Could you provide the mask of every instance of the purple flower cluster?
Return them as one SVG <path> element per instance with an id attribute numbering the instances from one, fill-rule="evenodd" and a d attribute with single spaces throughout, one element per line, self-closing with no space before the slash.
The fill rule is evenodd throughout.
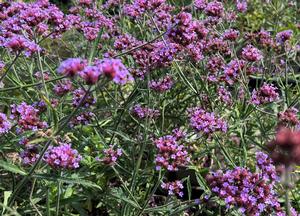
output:
<path id="1" fill-rule="evenodd" d="M 8 49 L 12 52 L 17 53 L 24 51 L 26 56 L 30 56 L 34 53 L 41 51 L 41 48 L 35 43 L 29 40 L 22 36 L 18 35 L 15 35 L 7 39 L 6 40 L 3 44 L 3 48 L 4 47 Z M 1 43 L 0 45 L 1 47 Z"/>
<path id="2" fill-rule="evenodd" d="M 279 32 L 276 34 L 276 41 L 279 43 L 283 43 L 288 40 L 293 36 L 293 31 L 291 30 L 287 30 Z"/>
<path id="3" fill-rule="evenodd" d="M 149 87 L 153 90 L 157 92 L 160 92 L 161 93 L 171 89 L 174 83 L 172 77 L 168 75 L 166 76 L 161 79 L 155 81 L 155 80 L 150 81 L 149 83 Z"/>
<path id="4" fill-rule="evenodd" d="M 190 126 L 198 132 L 202 132 L 209 135 L 217 131 L 222 131 L 220 132 L 226 133 L 227 131 L 227 123 L 223 120 L 220 118 L 216 117 L 214 113 L 212 112 L 208 112 L 198 107 L 194 107 L 196 108 L 192 108 L 188 109 L 190 120 Z"/>
<path id="5" fill-rule="evenodd" d="M 95 116 L 96 115 L 92 112 L 85 112 L 83 113 L 82 113 L 78 115 L 71 119 L 69 124 L 71 128 L 72 127 L 79 125 L 86 125 L 90 123 L 91 121 Z"/>
<path id="6" fill-rule="evenodd" d="M 246 60 L 251 62 L 255 62 L 261 60 L 263 58 L 262 53 L 262 52 L 253 46 L 249 44 L 247 46 L 243 48 L 242 53 L 242 57 Z"/>
<path id="7" fill-rule="evenodd" d="M 180 48 L 178 44 L 174 43 L 169 43 L 165 44 L 164 42 L 158 42 L 154 44 L 156 46 L 150 54 L 151 67 L 158 68 L 169 66 L 170 64 L 174 59 L 177 53 L 179 52 Z"/>
<path id="8" fill-rule="evenodd" d="M 178 181 L 170 182 L 162 182 L 161 186 L 162 188 L 163 189 L 168 191 L 168 195 L 178 195 L 179 197 L 183 197 L 183 193 L 182 191 L 184 187 L 183 186 L 183 185 L 181 181 L 177 180 Z"/>
<path id="9" fill-rule="evenodd" d="M 242 1 L 238 0 L 236 2 L 236 7 L 238 11 L 243 13 L 247 11 L 247 5 L 248 7 L 247 3 L 247 0 L 240 0 Z"/>
<path id="10" fill-rule="evenodd" d="M 244 68 L 246 62 L 242 60 L 236 59 L 232 59 L 224 68 L 224 77 L 225 81 L 229 84 L 233 84 L 235 80 L 239 77 L 239 75 Z"/>
<path id="11" fill-rule="evenodd" d="M 79 167 L 79 164 L 82 158 L 78 153 L 77 150 L 71 148 L 71 144 L 64 143 L 60 143 L 60 145 L 55 147 L 51 146 L 48 149 L 44 156 L 44 161 L 49 165 L 54 168 L 74 169 Z"/>
<path id="12" fill-rule="evenodd" d="M 226 40 L 234 41 L 238 39 L 239 35 L 239 31 L 234 29 L 227 29 L 223 34 L 223 39 Z"/>
<path id="13" fill-rule="evenodd" d="M 290 126 L 288 125 L 294 126 L 298 125 L 300 122 L 300 121 L 297 115 L 298 111 L 298 109 L 294 108 L 289 108 L 282 112 L 279 112 L 278 114 L 279 124 L 285 126 Z"/>
<path id="14" fill-rule="evenodd" d="M 170 29 L 168 35 L 169 39 L 174 42 L 181 45 L 186 46 L 192 43 L 197 37 L 197 35 L 195 31 L 195 28 L 192 16 L 192 14 L 185 12 L 181 12 L 174 18 L 174 22 L 176 25 L 176 26 Z"/>
<path id="15" fill-rule="evenodd" d="M 30 105 L 28 105 L 24 102 L 23 102 L 19 105 L 14 105 L 16 104 L 11 105 L 11 114 L 12 112 L 11 118 L 13 119 L 17 119 L 19 128 L 18 127 L 18 132 L 22 132 L 28 130 L 36 131 L 36 130 L 45 128 L 48 126 L 46 122 L 40 120 L 38 115 L 39 111 L 39 110 Z"/>
<path id="16" fill-rule="evenodd" d="M 21 151 L 19 155 L 21 159 L 23 164 L 26 165 L 30 165 L 35 163 L 39 157 L 40 157 L 38 148 L 35 146 L 29 145 L 28 147 L 27 145 L 25 149 Z"/>
<path id="17" fill-rule="evenodd" d="M 94 64 L 99 68 L 100 73 L 103 74 L 107 77 L 112 80 L 117 84 L 119 84 L 123 85 L 133 80 L 133 79 L 131 75 L 120 59 L 104 59 L 100 61 L 98 61 Z"/>
<path id="18" fill-rule="evenodd" d="M 194 7 L 195 5 L 196 9 L 200 10 L 204 10 L 205 9 L 207 4 L 207 0 L 195 0 L 194 3 Z"/>
<path id="19" fill-rule="evenodd" d="M 57 70 L 58 72 L 66 76 L 73 77 L 83 70 L 87 65 L 87 61 L 80 58 L 70 58 L 62 62 L 61 63 Z"/>
<path id="20" fill-rule="evenodd" d="M 262 87 L 258 90 L 253 90 L 251 98 L 251 103 L 255 105 L 260 105 L 272 102 L 279 100 L 279 94 L 275 91 L 277 91 L 277 87 L 276 87 L 272 84 L 270 84 L 264 83 Z"/>
<path id="21" fill-rule="evenodd" d="M 3 46 L 14 52 L 20 52 L 25 51 L 25 55 L 29 56 L 41 50 L 40 46 L 34 42 L 34 37 L 44 37 L 49 36 L 53 38 L 61 36 L 62 33 L 71 28 L 72 22 L 54 5 L 45 0 L 46 1 L 37 1 L 32 3 L 12 2 L 7 2 L 6 4 L 2 4 L 0 13 L 1 17 L 0 28 L 0 46 Z"/>
<path id="22" fill-rule="evenodd" d="M 79 103 L 83 104 L 80 106 L 85 107 L 89 107 L 94 104 L 96 103 L 96 99 L 90 94 L 88 92 L 88 94 L 85 98 L 86 92 L 87 94 L 86 90 L 80 88 L 73 91 L 72 105 L 75 107 L 77 107 L 81 104 Z M 85 97 L 84 101 L 81 102 L 81 99 L 82 101 L 84 97 Z"/>
<path id="23" fill-rule="evenodd" d="M 73 90 L 73 86 L 71 81 L 69 80 L 64 80 L 60 82 L 55 85 L 53 89 L 54 93 L 59 96 L 62 96 Z"/>
<path id="24" fill-rule="evenodd" d="M 208 3 L 205 8 L 204 10 L 205 12 L 208 16 L 217 17 L 222 17 L 224 13 L 224 7 L 222 3 L 223 2 L 215 1 L 216 0 L 213 1 Z"/>
<path id="25" fill-rule="evenodd" d="M 91 85 L 95 84 L 98 82 L 100 75 L 104 75 L 114 81 L 115 83 L 123 85 L 130 81 L 134 80 L 131 75 L 120 59 L 110 59 L 96 60 L 93 66 L 87 65 L 87 61 L 79 58 L 69 58 L 61 63 L 57 71 L 62 74 L 66 76 L 73 77 L 78 74 L 85 80 L 86 84 Z"/>
<path id="26" fill-rule="evenodd" d="M 239 211 L 244 215 L 253 215 L 268 214 L 270 215 L 274 212 L 282 212 L 279 202 L 274 190 L 274 184 L 278 177 L 275 172 L 275 168 L 271 161 L 266 154 L 258 153 L 257 156 L 257 166 L 261 171 L 257 173 L 253 173 L 249 170 L 245 168 L 237 167 L 232 170 L 229 170 L 224 173 L 220 171 L 215 172 L 207 176 L 206 179 L 213 193 L 225 201 L 228 209 L 233 206 L 239 208 Z"/>
<path id="27" fill-rule="evenodd" d="M 103 151 L 104 155 L 104 157 L 101 161 L 106 164 L 109 165 L 114 165 L 118 159 L 122 154 L 122 149 L 120 148 L 114 149 L 116 148 L 112 145 L 110 145 L 109 148 L 108 148 Z"/>
<path id="28" fill-rule="evenodd" d="M 160 170 L 160 169 L 164 168 L 170 171 L 177 171 L 179 167 L 185 166 L 190 160 L 190 156 L 189 158 L 188 153 L 186 150 L 185 146 L 181 144 L 179 144 L 180 140 L 184 137 L 184 132 L 180 130 L 174 130 L 172 135 L 167 135 L 154 140 L 154 143 L 158 151 L 155 161 L 156 163 L 156 170 Z"/>
<path id="29" fill-rule="evenodd" d="M 139 104 L 138 104 L 134 106 L 131 111 L 134 115 L 141 119 L 148 118 L 156 118 L 160 116 L 160 114 L 159 110 L 152 109 L 147 107 L 143 107 Z"/>
<path id="30" fill-rule="evenodd" d="M 8 132 L 11 128 L 11 124 L 8 119 L 6 115 L 5 114 L 0 112 L 0 134 L 3 134 Z"/>
<path id="31" fill-rule="evenodd" d="M 230 105 L 232 102 L 232 98 L 231 94 L 225 87 L 221 86 L 220 86 L 217 91 L 218 93 L 218 94 L 220 101 L 228 105 Z"/>

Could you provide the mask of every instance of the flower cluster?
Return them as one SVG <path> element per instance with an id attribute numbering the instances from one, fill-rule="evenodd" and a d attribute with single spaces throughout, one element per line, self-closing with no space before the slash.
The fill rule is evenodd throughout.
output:
<path id="1" fill-rule="evenodd" d="M 198 107 L 194 107 L 196 108 L 191 108 L 188 110 L 190 119 L 190 126 L 198 132 L 202 132 L 208 135 L 214 133 L 212 132 L 220 131 L 225 133 L 227 130 L 227 123 L 223 120 L 220 118 L 216 117 L 214 113 L 212 112 L 208 112 Z"/>
<path id="2" fill-rule="evenodd" d="M 166 76 L 162 78 L 164 79 L 156 80 L 158 81 L 153 80 L 149 82 L 149 87 L 153 90 L 157 92 L 160 92 L 161 93 L 171 89 L 173 85 L 173 80 L 171 76 L 169 75 Z"/>
<path id="3" fill-rule="evenodd" d="M 38 115 L 39 111 L 39 110 L 28 104 L 24 102 L 23 102 L 19 105 L 14 105 L 16 104 L 11 105 L 11 114 L 12 112 L 11 118 L 13 119 L 17 119 L 19 128 L 18 127 L 18 132 L 22 132 L 28 130 L 36 131 L 36 130 L 45 128 L 48 126 L 46 122 L 40 120 Z"/>
<path id="4" fill-rule="evenodd" d="M 78 168 L 81 160 L 82 159 L 81 155 L 79 155 L 77 150 L 71 148 L 71 144 L 64 143 L 60 143 L 60 145 L 55 147 L 51 146 L 48 149 L 44 156 L 44 161 L 49 165 L 54 168 L 73 169 Z"/>
<path id="5" fill-rule="evenodd" d="M 36 146 L 28 145 L 30 146 L 26 146 L 26 148 L 20 152 L 20 155 L 19 153 L 21 160 L 22 158 L 22 163 L 25 165 L 30 165 L 35 163 L 39 157 L 40 157 L 38 148 Z"/>
<path id="6" fill-rule="evenodd" d="M 224 68 L 224 79 L 227 83 L 232 84 L 233 84 L 235 80 L 239 77 L 239 75 L 245 66 L 245 61 L 237 59 L 232 59 Z"/>
<path id="7" fill-rule="evenodd" d="M 45 0 L 46 1 L 37 1 L 32 3 L 14 2 L 8 2 L 5 4 L 1 5 L 0 42 L 0 46 L 4 47 L 14 52 L 20 52 L 24 51 L 25 55 L 29 56 L 37 52 L 42 51 L 38 44 L 34 41 L 34 36 L 45 37 L 49 36 L 53 38 L 61 36 L 62 33 L 71 28 L 72 22 L 54 5 Z"/>
<path id="8" fill-rule="evenodd" d="M 73 87 L 72 82 L 69 80 L 64 80 L 60 82 L 55 85 L 53 89 L 54 93 L 59 96 L 62 96 L 66 94 L 71 91 L 72 91 Z"/>
<path id="9" fill-rule="evenodd" d="M 80 114 L 71 119 L 69 124 L 71 128 L 72 127 L 79 125 L 88 125 L 95 116 L 96 115 L 92 112 L 84 112 Z"/>
<path id="10" fill-rule="evenodd" d="M 242 57 L 246 60 L 252 62 L 256 62 L 262 59 L 263 58 L 262 53 L 262 52 L 253 46 L 249 44 L 247 46 L 243 48 L 242 53 Z"/>
<path id="11" fill-rule="evenodd" d="M 220 171 L 215 172 L 207 176 L 206 179 L 213 193 L 225 201 L 227 208 L 234 206 L 238 208 L 243 215 L 249 215 L 272 214 L 274 211 L 278 213 L 282 212 L 277 196 L 274 190 L 274 181 L 279 178 L 276 175 L 275 169 L 267 155 L 258 152 L 257 157 L 258 161 L 257 166 L 261 169 L 259 173 L 254 173 L 245 168 L 237 167 L 232 170 L 229 170 L 224 173 Z"/>
<path id="12" fill-rule="evenodd" d="M 183 185 L 181 181 L 177 180 L 178 181 L 170 182 L 162 182 L 161 186 L 162 188 L 163 189 L 168 191 L 168 195 L 178 195 L 179 197 L 183 197 L 184 193 L 183 195 L 182 189 L 184 188 Z"/>
<path id="13" fill-rule="evenodd" d="M 217 91 L 218 93 L 219 99 L 224 103 L 228 105 L 230 105 L 232 102 L 231 93 L 225 88 L 226 87 L 220 86 Z"/>
<path id="14" fill-rule="evenodd" d="M 270 84 L 264 83 L 262 87 L 258 90 L 253 90 L 251 97 L 251 103 L 255 105 L 260 105 L 272 102 L 279 100 L 279 94 L 275 91 L 277 91 L 277 88 L 272 84 Z"/>
<path id="15" fill-rule="evenodd" d="M 3 134 L 8 132 L 11 128 L 11 124 L 8 120 L 7 116 L 3 113 L 0 113 L 0 134 Z"/>
<path id="16" fill-rule="evenodd" d="M 81 71 L 87 66 L 87 61 L 80 58 L 70 58 L 62 62 L 61 63 L 57 70 L 58 72 L 66 76 L 72 77 L 76 75 Z"/>
<path id="17" fill-rule="evenodd" d="M 134 115 L 141 119 L 148 118 L 156 118 L 160 116 L 160 114 L 159 110 L 152 109 L 147 107 L 143 107 L 139 104 L 138 104 L 134 106 L 131 111 Z"/>
<path id="18" fill-rule="evenodd" d="M 289 40 L 293 35 L 293 31 L 291 30 L 284 30 L 286 31 L 278 32 L 276 35 L 276 41 L 279 43 L 284 43 L 284 42 Z"/>
<path id="19" fill-rule="evenodd" d="M 298 109 L 294 108 L 289 108 L 282 112 L 280 112 L 278 113 L 279 125 L 285 126 L 292 125 L 290 126 L 295 126 L 299 124 L 300 122 L 297 115 L 298 111 Z"/>
<path id="20" fill-rule="evenodd" d="M 156 170 L 160 170 L 160 169 L 164 168 L 170 171 L 177 171 L 179 167 L 185 166 L 190 160 L 190 158 L 186 149 L 184 145 L 180 144 L 179 145 L 179 141 L 184 135 L 181 130 L 175 130 L 173 135 L 167 135 L 154 140 L 154 143 L 158 151 L 158 153 L 155 160 L 156 164 Z"/>
<path id="21" fill-rule="evenodd" d="M 90 106 L 95 104 L 96 103 L 96 99 L 89 93 L 85 90 L 80 88 L 73 91 L 73 93 L 72 106 L 77 107 L 81 104 L 82 107 L 90 107 Z"/>
<path id="22" fill-rule="evenodd" d="M 122 149 L 120 148 L 114 149 L 116 148 L 112 145 L 110 145 L 109 148 L 106 149 L 102 152 L 104 153 L 104 157 L 101 161 L 106 164 L 109 165 L 114 165 L 118 159 L 122 154 Z M 97 160 L 99 160 L 98 157 Z"/>
<path id="23" fill-rule="evenodd" d="M 292 164 L 300 164 L 300 131 L 294 131 L 290 129 L 286 128 L 281 128 L 277 133 L 275 139 L 274 139 L 269 143 L 267 145 L 268 150 L 270 151 L 270 155 L 274 162 L 278 164 L 282 164 L 288 166 Z"/>
<path id="24" fill-rule="evenodd" d="M 99 68 L 100 73 L 105 75 L 107 77 L 115 82 L 115 83 L 123 85 L 130 81 L 134 80 L 133 79 L 131 75 L 120 59 L 104 59 L 100 61 L 98 61 L 94 64 Z"/>

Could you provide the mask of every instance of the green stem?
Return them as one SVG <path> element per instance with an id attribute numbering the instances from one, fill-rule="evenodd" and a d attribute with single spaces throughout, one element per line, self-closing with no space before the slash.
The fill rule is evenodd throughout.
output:
<path id="1" fill-rule="evenodd" d="M 290 179 L 289 166 L 286 166 L 285 169 L 285 183 L 284 181 L 285 185 L 284 184 L 285 188 L 285 198 L 286 214 L 287 216 L 291 216 L 291 212 L 290 210 L 291 206 L 289 196 L 290 183 Z"/>

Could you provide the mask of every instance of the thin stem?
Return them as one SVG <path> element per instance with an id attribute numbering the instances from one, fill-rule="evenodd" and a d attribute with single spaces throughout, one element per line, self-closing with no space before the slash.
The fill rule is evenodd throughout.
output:
<path id="1" fill-rule="evenodd" d="M 11 68 L 17 60 L 21 53 L 19 52 L 15 57 L 11 64 L 9 65 L 5 72 L 0 78 L 0 82 L 3 80 L 8 73 Z"/>
<path id="2" fill-rule="evenodd" d="M 291 216 L 290 206 L 291 207 L 289 196 L 290 183 L 290 179 L 289 166 L 286 166 L 285 169 L 284 173 L 285 175 L 285 179 L 284 183 L 285 189 L 285 198 L 286 214 L 287 216 Z"/>

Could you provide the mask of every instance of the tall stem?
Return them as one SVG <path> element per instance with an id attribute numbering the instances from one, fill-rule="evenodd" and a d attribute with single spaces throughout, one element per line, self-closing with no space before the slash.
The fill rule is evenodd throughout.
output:
<path id="1" fill-rule="evenodd" d="M 290 172 L 290 168 L 291 167 L 287 166 L 285 168 L 285 174 L 284 172 L 285 177 L 284 181 L 285 191 L 285 198 L 286 214 L 287 216 L 291 216 L 291 215 L 290 206 L 291 208 L 289 196 L 290 182 L 290 175 L 289 170 Z"/>

